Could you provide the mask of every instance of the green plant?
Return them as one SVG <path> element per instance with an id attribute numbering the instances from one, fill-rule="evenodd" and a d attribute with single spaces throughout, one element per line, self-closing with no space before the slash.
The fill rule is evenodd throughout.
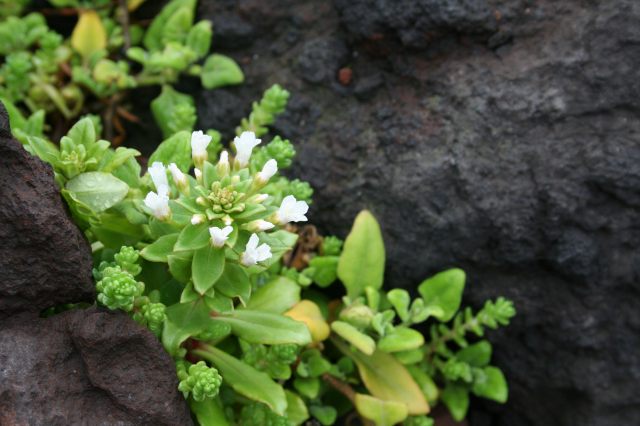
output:
<path id="1" fill-rule="evenodd" d="M 59 128 L 68 128 L 74 119 L 86 112 L 99 112 L 109 138 L 113 137 L 113 130 L 122 129 L 121 119 L 135 119 L 122 107 L 127 92 L 141 86 L 162 85 L 162 93 L 155 102 L 154 115 L 166 138 L 182 130 L 192 131 L 195 123 L 195 111 L 191 96 L 177 93 L 171 87 L 182 75 L 198 77 L 206 89 L 242 83 L 244 76 L 237 64 L 231 58 L 218 54 L 209 54 L 212 37 L 211 23 L 207 21 L 194 22 L 196 0 L 171 0 L 157 15 L 146 30 L 128 15 L 144 1 L 127 1 L 128 7 L 121 7 L 122 3 L 108 1 L 51 0 L 53 6 L 76 9 L 79 19 L 68 41 L 49 28 L 43 15 L 35 12 L 19 17 L 25 1 L 0 6 L 0 35 L 3 41 L 0 51 L 0 98 L 15 118 L 17 128 L 35 136 L 52 135 Z M 138 65 L 142 70 L 133 74 Z M 171 117 L 170 123 L 163 119 Z"/>
<path id="2" fill-rule="evenodd" d="M 299 230 L 306 240 L 300 243 L 295 222 L 305 222 L 312 192 L 308 184 L 283 177 L 279 172 L 292 164 L 296 152 L 290 142 L 275 135 L 267 145 L 258 138 L 284 109 L 289 93 L 275 85 L 264 93 L 225 150 L 219 132 L 189 131 L 182 121 L 192 123 L 187 112 L 173 124 L 166 118 L 168 136 L 149 158 L 150 167 L 142 176 L 135 149 L 114 148 L 100 137 L 100 127 L 92 116 L 79 120 L 57 146 L 39 132 L 39 118 L 9 117 L 26 149 L 52 165 L 56 181 L 76 221 L 92 244 L 98 305 L 121 310 L 155 334 L 175 361 L 180 389 L 200 425 L 300 425 L 311 417 L 324 426 L 334 424 L 339 417 L 354 411 L 375 426 L 407 425 L 428 426 L 434 422 L 427 416 L 433 406 L 442 402 L 458 421 L 466 416 L 470 394 L 505 403 L 509 391 L 501 370 L 491 365 L 492 345 L 484 338 L 485 330 L 508 324 L 515 313 L 512 303 L 503 298 L 488 302 L 477 312 L 460 307 L 466 278 L 461 269 L 450 269 L 425 280 L 417 288 L 417 298 L 404 289 L 384 289 L 385 249 L 379 224 L 369 211 L 359 213 L 345 242 L 336 237 L 321 238 L 307 227 Z M 184 108 L 189 102 L 168 87 L 154 107 L 156 115 L 166 114 L 166 108 Z M 330 300 L 321 289 L 341 283 L 342 299 Z"/>

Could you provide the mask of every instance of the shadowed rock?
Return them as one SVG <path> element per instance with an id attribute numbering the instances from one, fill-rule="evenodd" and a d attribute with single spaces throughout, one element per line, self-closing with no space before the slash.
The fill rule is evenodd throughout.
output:
<path id="1" fill-rule="evenodd" d="M 26 151 L 20 143 L 11 137 L 6 111 L 0 103 L 0 186 L 0 317 L 19 311 L 38 312 L 45 308 L 58 304 L 94 300 L 94 285 L 91 277 L 92 261 L 88 243 L 68 214 L 54 181 L 51 167 Z"/>
<path id="2" fill-rule="evenodd" d="M 74 310 L 46 319 L 24 314 L 7 319 L 0 328 L 0 425 L 45 425 L 49 426 L 78 425 L 192 425 L 188 407 L 178 389 L 174 363 L 156 338 L 149 331 L 135 323 L 124 313 L 91 308 L 86 310 Z"/>

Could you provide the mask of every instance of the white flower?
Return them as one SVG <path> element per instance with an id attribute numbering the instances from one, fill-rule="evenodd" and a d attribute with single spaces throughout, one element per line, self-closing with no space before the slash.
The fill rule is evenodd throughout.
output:
<path id="1" fill-rule="evenodd" d="M 277 219 L 283 226 L 289 222 L 294 222 L 307 221 L 307 217 L 305 215 L 309 208 L 308 204 L 303 201 L 296 201 L 295 197 L 291 195 L 284 198 L 277 213 Z"/>
<path id="2" fill-rule="evenodd" d="M 265 242 L 258 247 L 259 239 L 256 234 L 252 234 L 249 240 L 246 245 L 245 251 L 242 255 L 241 261 L 243 265 L 247 266 L 251 266 L 268 259 L 272 257 L 271 248 Z"/>
<path id="3" fill-rule="evenodd" d="M 237 153 L 236 155 L 236 159 L 241 167 L 245 167 L 248 163 L 253 149 L 256 146 L 261 143 L 261 140 L 256 138 L 254 133 L 249 131 L 244 131 L 239 137 L 235 137 L 234 142 L 235 148 Z"/>
<path id="4" fill-rule="evenodd" d="M 228 160 L 229 156 L 227 151 L 223 151 L 220 155 L 219 161 L 217 165 L 217 171 L 220 177 L 221 176 L 226 176 L 228 173 L 230 169 L 229 158 Z"/>
<path id="5" fill-rule="evenodd" d="M 168 167 L 172 175 L 174 181 L 176 185 L 180 188 L 184 188 L 188 187 L 188 182 L 185 174 L 179 169 L 175 163 L 170 163 Z"/>
<path id="6" fill-rule="evenodd" d="M 246 229 L 252 232 L 260 232 L 268 230 L 274 228 L 275 225 L 273 223 L 260 219 L 259 220 L 255 220 L 250 222 L 243 226 Z"/>
<path id="7" fill-rule="evenodd" d="M 218 247 L 219 248 L 223 247 L 229 235 L 233 231 L 233 227 L 227 226 L 221 229 L 218 227 L 210 227 L 209 232 L 211 236 L 211 241 L 214 247 Z"/>
<path id="8" fill-rule="evenodd" d="M 164 165 L 160 162 L 154 162 L 151 167 L 147 168 L 158 194 L 161 195 L 169 195 L 169 187 L 166 172 Z"/>
<path id="9" fill-rule="evenodd" d="M 191 142 L 192 156 L 194 163 L 198 164 L 207 159 L 207 147 L 211 141 L 212 137 L 203 133 L 202 131 L 192 131 Z"/>
<path id="10" fill-rule="evenodd" d="M 272 177 L 274 176 L 278 169 L 276 160 L 270 158 L 265 164 L 262 169 L 257 175 L 257 179 L 259 183 L 264 184 Z"/>
<path id="11" fill-rule="evenodd" d="M 158 194 L 152 191 L 147 194 L 144 200 L 144 204 L 151 210 L 153 215 L 157 218 L 161 220 L 168 219 L 171 215 L 171 211 L 169 207 L 169 197 L 165 194 Z"/>
<path id="12" fill-rule="evenodd" d="M 190 221 L 192 225 L 197 225 L 205 222 L 206 218 L 203 214 L 194 214 L 191 219 L 191 221 Z"/>

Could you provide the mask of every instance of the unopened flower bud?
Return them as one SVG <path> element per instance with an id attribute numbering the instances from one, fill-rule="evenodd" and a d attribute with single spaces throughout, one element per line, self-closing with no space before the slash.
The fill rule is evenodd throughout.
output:
<path id="1" fill-rule="evenodd" d="M 175 163 L 171 163 L 168 167 L 172 175 L 174 182 L 180 191 L 183 192 L 188 193 L 189 189 L 189 185 L 188 180 L 185 174 L 179 169 Z"/>
<path id="2" fill-rule="evenodd" d="M 274 176 L 278 170 L 277 163 L 274 159 L 269 159 L 265 164 L 260 172 L 259 171 L 256 177 L 256 180 L 259 185 L 264 185 L 268 182 L 270 178 Z"/>
<path id="3" fill-rule="evenodd" d="M 197 225 L 205 222 L 206 220 L 206 219 L 205 215 L 201 214 L 194 214 L 191 219 L 191 224 L 193 225 Z"/>
<path id="4" fill-rule="evenodd" d="M 200 167 L 204 161 L 206 161 L 208 157 L 207 151 L 207 147 L 211 141 L 212 137 L 203 133 L 202 131 L 193 131 L 192 134 L 191 139 L 192 157 L 195 165 Z"/>
<path id="5" fill-rule="evenodd" d="M 251 232 L 260 232 L 268 230 L 274 228 L 275 225 L 272 223 L 261 219 L 259 220 L 255 220 L 248 223 L 242 226 L 245 229 Z"/>
<path id="6" fill-rule="evenodd" d="M 230 168 L 229 158 L 228 153 L 227 151 L 223 151 L 221 152 L 219 161 L 217 165 L 217 172 L 220 178 L 228 175 Z"/>

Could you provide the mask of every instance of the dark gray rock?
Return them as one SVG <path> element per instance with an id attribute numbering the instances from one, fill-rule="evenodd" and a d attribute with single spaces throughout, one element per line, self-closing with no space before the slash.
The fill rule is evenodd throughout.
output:
<path id="1" fill-rule="evenodd" d="M 432 41 L 449 33 L 467 34 L 490 33 L 495 32 L 497 28 L 497 23 L 489 1 L 485 0 L 451 0 L 447 1 L 435 0 L 335 0 L 335 5 L 341 16 L 341 20 L 346 31 L 358 39 L 366 39 L 379 38 L 388 35 L 398 38 L 404 46 L 416 48 L 424 48 Z"/>
<path id="2" fill-rule="evenodd" d="M 311 83 L 330 83 L 336 80 L 338 71 L 349 60 L 349 52 L 344 41 L 336 38 L 318 38 L 307 41 L 302 48 L 297 64 L 299 73 L 304 80 Z"/>
<path id="3" fill-rule="evenodd" d="M 94 285 L 91 277 L 92 259 L 87 241 L 72 221 L 63 204 L 59 191 L 54 182 L 51 167 L 27 152 L 20 143 L 11 137 L 5 108 L 0 103 L 0 194 L 0 317 L 19 311 L 38 312 L 45 308 L 58 304 L 94 300 Z"/>
<path id="4" fill-rule="evenodd" d="M 510 400 L 505 407 L 474 400 L 469 424 L 506 426 L 553 425 L 612 426 L 640 424 L 640 310 L 640 3 L 634 0 L 541 2 L 517 1 L 335 1 L 333 11 L 320 1 L 234 2 L 237 14 L 265 24 L 251 47 L 230 52 L 235 58 L 256 58 L 243 64 L 248 79 L 241 95 L 246 106 L 271 83 L 280 83 L 292 92 L 293 109 L 276 122 L 276 129 L 295 143 L 299 154 L 294 176 L 310 180 L 316 191 L 310 219 L 325 231 L 345 236 L 358 209 L 370 208 L 381 222 L 388 250 L 388 284 L 412 288 L 431 273 L 456 265 L 468 270 L 467 302 L 478 308 L 485 299 L 504 295 L 515 300 L 519 313 L 511 327 L 489 336 L 496 344 L 494 361 L 505 371 L 511 386 Z M 362 77 L 378 74 L 383 80 L 370 97 L 307 81 L 298 72 L 299 57 L 315 39 L 328 37 L 348 39 L 355 88 Z M 272 54 L 269 47 L 293 31 L 299 34 L 286 51 Z M 198 100 L 213 115 L 215 92 L 201 92 Z M 216 2 L 206 2 L 199 7 L 214 15 Z M 331 75 L 336 64 L 330 63 L 317 74 Z"/>
<path id="5" fill-rule="evenodd" d="M 9 425 L 61 426 L 66 425 L 192 425 L 189 409 L 177 388 L 177 379 L 173 362 L 160 343 L 149 331 L 133 322 L 126 314 L 92 308 L 85 310 L 74 310 L 46 319 L 24 314 L 7 319 L 0 329 L 0 424 Z"/>

